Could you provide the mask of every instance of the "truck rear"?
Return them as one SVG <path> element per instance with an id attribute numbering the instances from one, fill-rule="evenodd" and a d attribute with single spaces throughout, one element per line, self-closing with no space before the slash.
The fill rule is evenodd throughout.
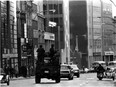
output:
<path id="1" fill-rule="evenodd" d="M 53 58 L 51 58 L 47 56 L 47 58 L 45 55 L 44 60 L 43 62 L 39 61 L 37 61 L 36 66 L 35 79 L 35 83 L 40 83 L 42 78 L 44 78 L 51 79 L 56 81 L 56 83 L 59 83 L 60 81 L 60 67 L 59 58 L 60 57 L 56 56 Z"/>

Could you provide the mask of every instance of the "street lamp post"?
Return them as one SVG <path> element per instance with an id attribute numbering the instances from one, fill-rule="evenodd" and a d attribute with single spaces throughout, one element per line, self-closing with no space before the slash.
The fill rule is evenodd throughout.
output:
<path id="1" fill-rule="evenodd" d="M 2 67 L 2 37 L 1 24 L 1 0 L 0 2 L 0 67 Z"/>

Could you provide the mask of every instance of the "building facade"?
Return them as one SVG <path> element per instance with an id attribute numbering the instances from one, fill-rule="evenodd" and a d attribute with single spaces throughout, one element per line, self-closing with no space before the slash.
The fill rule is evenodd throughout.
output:
<path id="1" fill-rule="evenodd" d="M 86 6 L 87 8 L 86 0 L 76 0 L 74 1 L 70 0 L 69 4 L 70 14 L 70 41 L 71 55 L 71 59 L 74 64 L 74 60 L 80 69 L 81 68 L 84 67 L 82 66 L 87 67 L 88 65 L 88 39 L 87 34 L 88 36 L 87 20 L 87 13 Z"/>
<path id="2" fill-rule="evenodd" d="M 17 29 L 18 35 L 17 33 L 18 49 L 18 60 L 19 70 L 20 68 L 20 67 L 24 66 L 28 68 L 29 70 L 30 68 L 31 67 L 35 67 L 35 65 L 37 58 L 37 52 L 36 52 L 38 47 L 40 46 L 38 45 L 43 45 L 44 49 L 45 48 L 44 33 L 44 22 L 45 18 L 44 17 L 41 13 L 40 11 L 40 7 L 44 5 L 39 6 L 38 4 L 40 3 L 40 2 L 36 4 L 34 4 L 31 0 L 29 1 L 17 1 L 17 10 L 16 8 L 17 14 Z M 21 75 L 21 71 L 20 69 L 20 73 Z M 29 71 L 30 73 L 30 70 Z"/>
<path id="3" fill-rule="evenodd" d="M 45 16 L 47 21 L 46 25 L 47 27 L 45 29 L 46 32 L 49 32 L 55 34 L 55 41 L 53 43 L 55 44 L 55 48 L 58 49 L 60 48 L 61 49 L 65 48 L 64 47 L 64 38 L 61 37 L 65 37 L 62 35 L 64 35 L 64 31 L 63 18 L 63 1 L 61 0 L 62 1 L 56 0 L 49 0 L 51 1 L 47 0 L 44 0 L 43 10 L 47 12 L 43 12 L 45 13 Z M 57 26 L 56 24 L 56 27 L 49 27 L 48 23 L 50 22 L 48 21 L 56 22 Z M 56 12 L 51 12 L 48 10 L 52 10 L 53 8 L 55 11 Z M 58 32 L 60 32 L 60 37 L 58 36 Z M 60 38 L 60 42 L 59 40 Z"/>
<path id="4" fill-rule="evenodd" d="M 44 1 L 43 10 L 46 12 L 44 12 L 46 19 L 46 25 L 45 30 L 46 32 L 50 32 L 52 35 L 53 38 L 55 35 L 55 38 L 50 40 L 48 48 L 45 50 L 49 50 L 49 49 L 51 46 L 51 44 L 55 44 L 55 49 L 58 49 L 60 51 L 61 55 L 61 63 L 69 63 L 70 61 L 70 43 L 69 36 L 70 38 L 69 31 L 69 8 L 68 1 L 66 4 L 64 0 L 42 0 Z M 56 24 L 56 26 L 54 27 L 49 27 L 48 22 L 49 24 L 49 21 L 55 22 Z M 55 10 L 55 12 L 50 12 L 50 10 Z M 67 10 L 64 9 L 66 9 L 67 7 Z M 65 8 L 64 7 L 65 5 Z"/>
<path id="5" fill-rule="evenodd" d="M 110 61 L 115 60 L 113 59 L 114 51 L 112 48 L 113 46 L 113 33 L 114 29 L 112 21 L 112 5 L 110 1 L 105 1 L 105 2 L 101 0 L 91 1 L 88 0 L 87 5 L 88 3 L 88 24 L 89 22 L 88 27 L 89 25 L 88 30 L 89 31 L 88 34 L 89 35 L 88 38 L 89 38 L 88 41 L 89 45 L 88 46 L 89 56 L 88 56 L 90 64 L 94 61 Z"/>
<path id="6" fill-rule="evenodd" d="M 18 63 L 17 56 L 17 33 L 16 24 L 14 22 L 14 3 L 10 1 L 1 1 L 1 13 L 0 11 L 1 17 L 1 39 L 2 37 L 1 42 L 1 50 L 2 56 L 1 54 L 2 58 L 1 56 L 2 60 L 1 58 L 2 64 L 1 62 L 2 66 L 3 67 L 9 65 L 9 66 L 14 68 L 17 63 Z"/>
<path id="7" fill-rule="evenodd" d="M 112 7 L 111 2 L 107 0 L 108 1 L 97 0 L 91 1 L 93 0 L 78 0 L 74 1 L 70 0 L 69 4 L 70 14 L 70 35 L 71 43 L 70 41 L 71 47 L 71 58 L 76 58 L 75 54 L 76 56 L 78 53 L 78 57 L 76 61 L 77 61 L 80 67 L 84 66 L 87 67 L 91 67 L 91 63 L 94 61 L 109 61 L 114 60 L 113 58 L 114 50 L 112 49 L 113 45 L 113 36 L 112 32 L 114 31 L 114 25 L 112 19 Z"/>

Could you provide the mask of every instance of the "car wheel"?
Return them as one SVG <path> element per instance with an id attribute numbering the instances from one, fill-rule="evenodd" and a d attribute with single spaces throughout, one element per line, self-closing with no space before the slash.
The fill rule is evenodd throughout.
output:
<path id="1" fill-rule="evenodd" d="M 73 75 L 70 75 L 68 79 L 71 80 L 73 80 Z"/>
<path id="2" fill-rule="evenodd" d="M 77 78 L 81 77 L 80 76 L 79 72 L 77 75 Z"/>
<path id="3" fill-rule="evenodd" d="M 60 83 L 60 78 L 59 76 L 56 80 L 56 83 Z"/>
<path id="4" fill-rule="evenodd" d="M 11 84 L 10 83 L 10 78 L 8 77 L 7 85 Z"/>
<path id="5" fill-rule="evenodd" d="M 100 77 L 97 79 L 101 80 L 104 78 Z"/>
<path id="6" fill-rule="evenodd" d="M 115 76 L 112 77 L 113 81 L 115 80 Z"/>
<path id="7" fill-rule="evenodd" d="M 10 80 L 8 80 L 7 83 L 8 86 L 10 84 Z"/>
<path id="8" fill-rule="evenodd" d="M 39 76 L 35 76 L 35 83 L 40 83 L 41 82 L 41 78 Z"/>

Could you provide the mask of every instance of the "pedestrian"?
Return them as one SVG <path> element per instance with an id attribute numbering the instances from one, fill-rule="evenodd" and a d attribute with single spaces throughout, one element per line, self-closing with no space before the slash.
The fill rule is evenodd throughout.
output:
<path id="1" fill-rule="evenodd" d="M 83 68 L 83 74 L 85 71 L 85 67 L 83 65 L 82 70 Z"/>
<path id="2" fill-rule="evenodd" d="M 37 49 L 38 59 L 39 62 L 43 62 L 44 60 L 45 51 L 43 47 L 42 46 L 41 44 L 40 47 Z"/>
<path id="3" fill-rule="evenodd" d="M 4 70 L 6 75 L 10 75 L 10 69 L 8 65 L 5 65 Z"/>
<path id="4" fill-rule="evenodd" d="M 14 72 L 14 68 L 10 67 L 10 78 L 13 78 Z"/>
<path id="5" fill-rule="evenodd" d="M 24 64 L 22 67 L 21 65 L 21 75 L 26 78 L 27 76 L 27 68 Z"/>
<path id="6" fill-rule="evenodd" d="M 30 73 L 32 77 L 34 74 L 34 70 L 32 65 L 30 68 Z"/>
<path id="7" fill-rule="evenodd" d="M 15 77 L 17 78 L 19 73 L 18 66 L 17 64 L 15 67 Z"/>

